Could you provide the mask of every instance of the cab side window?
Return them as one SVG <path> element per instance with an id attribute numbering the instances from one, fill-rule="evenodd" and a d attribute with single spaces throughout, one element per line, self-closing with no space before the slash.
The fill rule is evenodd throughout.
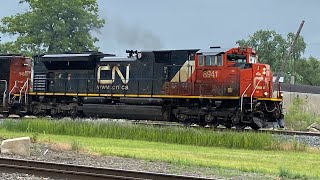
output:
<path id="1" fill-rule="evenodd" d="M 205 56 L 205 65 L 207 66 L 211 66 L 213 62 L 211 61 L 215 58 L 212 58 L 212 56 Z"/>
<path id="2" fill-rule="evenodd" d="M 217 57 L 217 64 L 218 66 L 222 66 L 223 65 L 222 56 L 223 55 L 219 55 L 215 57 Z"/>
<path id="3" fill-rule="evenodd" d="M 204 56 L 203 55 L 199 55 L 198 58 L 198 62 L 199 66 L 203 66 L 204 64 Z"/>
<path id="4" fill-rule="evenodd" d="M 205 61 L 205 66 L 222 66 L 223 64 L 222 60 L 222 56 L 220 55 L 206 55 L 205 57 L 204 55 Z"/>

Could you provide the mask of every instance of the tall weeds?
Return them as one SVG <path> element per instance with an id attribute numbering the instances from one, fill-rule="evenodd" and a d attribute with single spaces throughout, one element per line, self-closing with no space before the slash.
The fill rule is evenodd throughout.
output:
<path id="1" fill-rule="evenodd" d="M 1 126 L 9 131 L 34 133 L 78 136 L 91 137 L 96 137 L 118 139 L 123 139 L 138 140 L 158 142 L 179 144 L 201 146 L 211 147 L 212 146 L 218 147 L 251 149 L 268 150 L 282 149 L 280 140 L 275 139 L 271 134 L 248 132 L 218 132 L 207 129 L 186 128 L 176 127 L 150 127 L 138 125 L 113 123 L 108 123 L 80 121 L 64 121 L 42 120 L 23 120 L 17 121 L 9 120 L 5 120 Z"/>
<path id="2" fill-rule="evenodd" d="M 285 119 L 286 127 L 290 129 L 299 130 L 306 130 L 307 127 L 313 123 L 316 122 L 320 123 L 320 117 L 314 114 L 309 113 L 304 110 L 304 106 L 305 104 L 303 100 L 297 97 L 295 98 L 294 99 L 292 105 L 291 104 L 288 108 L 287 114 L 286 112 Z"/>

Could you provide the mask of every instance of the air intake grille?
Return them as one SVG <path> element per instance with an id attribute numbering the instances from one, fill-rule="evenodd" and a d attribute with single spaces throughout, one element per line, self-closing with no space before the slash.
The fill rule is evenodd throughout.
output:
<path id="1" fill-rule="evenodd" d="M 45 92 L 46 88 L 46 74 L 35 74 L 34 76 L 33 87 L 33 91 L 40 92 Z"/>

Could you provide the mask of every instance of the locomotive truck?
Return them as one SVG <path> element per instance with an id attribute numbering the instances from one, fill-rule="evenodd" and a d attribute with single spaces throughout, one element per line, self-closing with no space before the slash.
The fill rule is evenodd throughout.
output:
<path id="1" fill-rule="evenodd" d="M 10 84 L 7 91 L 1 90 L 6 95 L 3 102 L 9 106 L 11 111 L 24 109 L 26 113 L 37 115 L 66 116 L 76 117 L 80 116 L 103 117 L 175 121 L 187 124 L 195 123 L 201 126 L 208 125 L 214 127 L 222 124 L 227 128 L 235 127 L 241 129 L 249 126 L 255 130 L 266 126 L 270 123 L 277 122 L 283 118 L 282 105 L 282 93 L 273 89 L 273 76 L 268 64 L 259 63 L 257 55 L 253 49 L 239 47 L 226 50 L 219 47 L 214 47 L 207 49 L 160 50 L 156 51 L 127 51 L 128 57 L 119 57 L 112 54 L 106 54 L 99 52 L 70 53 L 62 54 L 41 54 L 33 57 L 33 65 L 29 64 L 23 65 L 22 69 L 14 69 L 27 76 L 11 76 L 6 79 Z"/>

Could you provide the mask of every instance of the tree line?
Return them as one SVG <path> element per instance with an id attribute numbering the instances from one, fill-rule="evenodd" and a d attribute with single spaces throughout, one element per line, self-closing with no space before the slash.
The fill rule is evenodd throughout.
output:
<path id="1" fill-rule="evenodd" d="M 0 33 L 16 38 L 11 42 L 0 43 L 0 53 L 7 54 L 22 54 L 30 56 L 35 54 L 48 53 L 80 52 L 87 51 L 96 51 L 100 48 L 94 45 L 99 40 L 91 34 L 104 26 L 105 20 L 99 17 L 98 12 L 98 5 L 96 0 L 25 0 L 20 0 L 18 3 L 28 5 L 28 11 L 1 18 Z M 258 54 L 260 62 L 270 64 L 273 72 L 278 72 L 290 46 L 294 38 L 294 33 L 288 33 L 285 37 L 273 30 L 258 30 L 246 39 L 237 40 L 237 44 L 241 47 L 251 47 L 255 49 Z M 289 82 L 290 76 L 295 76 L 295 83 L 320 86 L 320 63 L 317 58 L 312 57 L 304 58 L 303 55 L 307 46 L 302 36 L 299 36 L 296 45 L 286 67 L 285 78 L 285 82 Z"/>

